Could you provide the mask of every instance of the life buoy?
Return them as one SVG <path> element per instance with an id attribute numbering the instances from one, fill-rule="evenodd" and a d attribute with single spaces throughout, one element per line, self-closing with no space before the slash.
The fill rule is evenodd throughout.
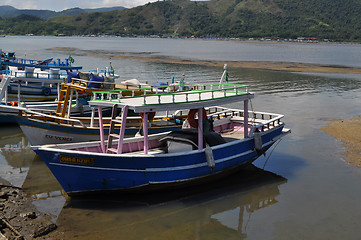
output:
<path id="1" fill-rule="evenodd" d="M 48 96 L 51 94 L 51 89 L 47 87 L 43 87 L 42 91 L 43 95 Z"/>
<path id="2" fill-rule="evenodd" d="M 81 94 L 85 93 L 85 89 L 77 89 L 76 91 Z"/>
<path id="3" fill-rule="evenodd" d="M 155 114 L 155 112 L 149 112 L 148 116 L 148 120 L 152 120 L 154 118 Z M 144 113 L 142 112 L 141 111 L 140 115 L 143 120 L 144 118 Z"/>
<path id="4" fill-rule="evenodd" d="M 187 118 L 189 125 L 194 128 L 198 128 L 198 118 L 196 121 L 195 116 L 195 114 L 198 113 L 198 109 L 190 109 L 188 113 Z M 207 119 L 207 115 L 205 110 L 206 109 L 202 108 L 203 116 L 203 120 Z"/>
<path id="5" fill-rule="evenodd" d="M 18 106 L 18 101 L 10 101 L 11 106 Z"/>

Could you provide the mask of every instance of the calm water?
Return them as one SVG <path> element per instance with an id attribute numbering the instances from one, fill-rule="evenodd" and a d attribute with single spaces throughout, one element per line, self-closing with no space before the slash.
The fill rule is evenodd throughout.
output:
<path id="1" fill-rule="evenodd" d="M 252 103 L 253 110 L 281 113 L 285 115 L 285 122 L 292 132 L 281 141 L 273 152 L 256 160 L 253 167 L 221 181 L 192 189 L 161 194 L 93 197 L 88 199 L 67 199 L 59 185 L 40 158 L 29 149 L 27 141 L 17 127 L 0 127 L 0 177 L 17 186 L 21 186 L 37 199 L 33 202 L 40 210 L 54 214 L 54 220 L 69 239 L 357 239 L 361 238 L 361 170 L 344 162 L 342 144 L 319 129 L 328 123 L 319 119 L 326 118 L 348 119 L 360 115 L 360 77 L 355 75 L 301 74 L 259 70 L 229 69 L 230 81 L 249 84 L 256 96 Z M 178 58 L 227 61 L 239 60 L 301 62 L 355 66 L 361 66 L 361 46 L 356 44 L 307 44 L 259 43 L 227 41 L 97 38 L 8 37 L 0 39 L 2 48 L 6 51 L 15 51 L 19 57 L 30 56 L 34 58 L 65 58 L 69 52 L 59 52 L 47 49 L 55 47 L 75 47 L 72 55 L 78 64 L 87 69 L 109 66 L 109 58 L 85 56 L 84 50 L 95 52 L 116 52 L 134 55 L 169 56 Z M 195 65 L 168 64 L 121 59 L 111 59 L 113 66 L 123 79 L 134 78 L 149 82 L 169 80 L 171 76 L 179 77 L 184 71 L 188 81 L 218 81 L 222 73 L 222 68 L 207 67 Z"/>

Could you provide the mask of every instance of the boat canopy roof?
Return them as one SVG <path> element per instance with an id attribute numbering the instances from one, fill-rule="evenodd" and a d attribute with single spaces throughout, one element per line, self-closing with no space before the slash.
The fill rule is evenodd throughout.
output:
<path id="1" fill-rule="evenodd" d="M 89 103 L 90 105 L 103 106 L 108 106 L 106 107 L 117 105 L 120 109 L 125 106 L 137 113 L 144 112 L 152 112 L 172 110 L 193 109 L 198 109 L 204 107 L 208 107 L 221 104 L 225 104 L 243 101 L 254 98 L 254 94 L 248 92 L 249 85 L 233 84 L 226 83 L 222 84 L 214 83 L 189 83 L 185 84 L 173 85 L 158 87 L 142 88 L 122 90 L 94 91 L 92 99 Z M 175 89 L 180 89 L 187 86 L 193 90 L 181 91 L 175 91 Z"/>

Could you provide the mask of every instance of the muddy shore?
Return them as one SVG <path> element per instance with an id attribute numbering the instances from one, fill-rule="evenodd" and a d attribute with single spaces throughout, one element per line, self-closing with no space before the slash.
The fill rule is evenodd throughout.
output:
<path id="1" fill-rule="evenodd" d="M 286 62 L 255 61 L 213 61 L 195 60 L 191 60 L 167 57 L 159 57 L 150 52 L 139 53 L 137 52 L 112 52 L 92 50 L 84 50 L 75 48 L 63 47 L 54 47 L 47 50 L 58 51 L 71 55 L 104 57 L 114 59 L 129 59 L 141 61 L 166 63 L 181 64 L 189 64 L 209 66 L 216 66 L 223 67 L 225 63 L 232 68 L 264 69 L 269 70 L 299 72 L 339 73 L 348 74 L 361 74 L 361 68 L 343 66 L 333 65 L 310 64 L 306 63 Z"/>
<path id="2" fill-rule="evenodd" d="M 324 131 L 338 140 L 342 142 L 342 143 L 345 148 L 345 152 L 342 154 L 345 156 L 345 160 L 354 166 L 361 167 L 361 116 L 359 116 L 351 119 L 342 120 L 328 119 L 321 119 L 324 120 L 329 121 L 329 125 L 328 125 L 320 129 Z"/>
<path id="3" fill-rule="evenodd" d="M 48 239 L 59 240 L 64 238 L 63 232 L 57 230 L 57 225 L 52 220 L 55 216 L 43 213 L 36 209 L 32 202 L 33 200 L 31 197 L 27 196 L 25 192 L 20 188 L 12 186 L 4 180 L 0 178 L 0 240 L 24 240 L 37 239 L 41 240 Z"/>

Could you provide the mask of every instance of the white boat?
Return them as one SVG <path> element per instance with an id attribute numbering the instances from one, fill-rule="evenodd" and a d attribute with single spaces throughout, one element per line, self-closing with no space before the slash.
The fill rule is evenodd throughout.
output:
<path id="1" fill-rule="evenodd" d="M 68 72 L 53 68 L 44 70 L 39 69 L 32 67 L 25 67 L 25 70 L 20 70 L 16 67 L 9 66 L 9 70 L 3 71 L 2 79 L 0 83 L 0 101 L 2 106 L 18 106 L 25 107 L 31 110 L 41 110 L 42 113 L 57 109 L 58 101 L 55 101 L 58 97 L 61 91 L 60 84 L 66 81 L 71 81 L 73 75 L 79 76 L 80 75 L 87 80 L 86 81 L 92 82 L 92 77 L 95 79 L 93 84 L 97 85 L 100 78 L 106 84 L 111 83 L 120 76 L 115 74 L 113 70 L 106 69 L 96 70 L 85 72 Z M 74 105 L 72 102 L 72 115 L 90 115 L 92 110 L 88 105 L 86 100 L 81 97 L 85 97 L 84 93 L 75 92 L 74 100 Z M 0 122 L 15 122 L 12 116 L 18 114 L 19 108 L 3 107 L 0 110 Z"/>

